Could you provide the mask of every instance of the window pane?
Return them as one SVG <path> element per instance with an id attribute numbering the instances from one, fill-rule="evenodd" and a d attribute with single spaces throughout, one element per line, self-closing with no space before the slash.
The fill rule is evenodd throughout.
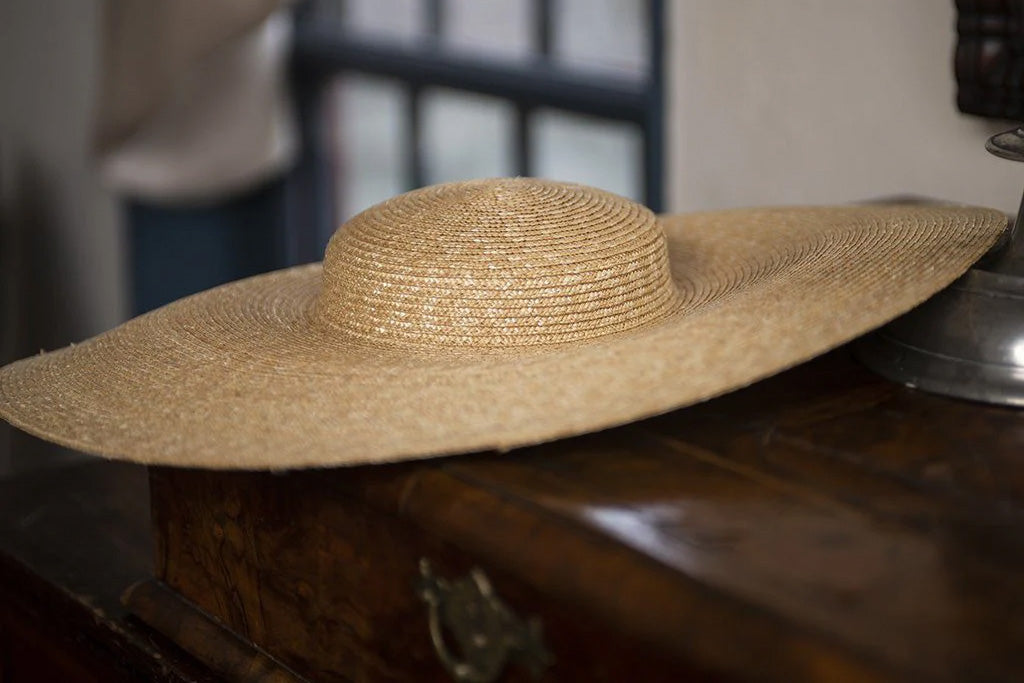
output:
<path id="1" fill-rule="evenodd" d="M 511 144 L 514 113 L 512 106 L 497 99 L 445 90 L 433 90 L 424 93 L 422 101 L 423 140 L 426 179 L 429 184 L 472 178 L 503 176 L 512 174 Z"/>
<path id="2" fill-rule="evenodd" d="M 404 123 L 405 94 L 403 88 L 394 82 L 368 77 L 350 75 L 339 78 L 334 85 L 327 106 L 334 164 L 338 219 L 343 221 L 365 208 L 405 190 L 405 157 L 407 146 Z"/>
<path id="3" fill-rule="evenodd" d="M 341 0 L 307 0 L 305 13 L 308 19 L 312 21 L 318 28 L 327 29 L 339 28 L 343 26 L 343 8 Z"/>
<path id="4" fill-rule="evenodd" d="M 413 42 L 422 38 L 426 31 L 426 0 L 345 0 L 342 4 L 343 12 L 344 28 L 355 33 L 384 37 L 400 42 Z"/>
<path id="5" fill-rule="evenodd" d="M 531 148 L 538 176 L 565 181 L 577 182 L 605 189 L 638 201 L 643 200 L 642 153 L 642 132 L 637 126 L 543 109 L 534 115 Z"/>
<path id="6" fill-rule="evenodd" d="M 582 69 L 622 72 L 642 75 L 647 71 L 648 33 L 646 28 L 647 3 L 636 0 L 553 0 L 553 54 L 557 60 L 569 66 Z"/>
<path id="7" fill-rule="evenodd" d="M 448 0 L 444 6 L 444 24 L 442 32 L 446 47 L 501 58 L 521 58 L 530 55 L 533 48 L 533 2 L 529 0 Z"/>

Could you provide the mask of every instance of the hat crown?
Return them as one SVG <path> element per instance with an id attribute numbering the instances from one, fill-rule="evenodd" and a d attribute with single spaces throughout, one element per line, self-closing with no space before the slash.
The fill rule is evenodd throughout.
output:
<path id="1" fill-rule="evenodd" d="M 548 345 L 575 342 L 635 328 L 669 314 L 679 299 L 671 277 L 665 237 L 653 213 L 639 204 L 594 188 L 529 178 L 516 178 L 452 183 L 422 188 L 383 202 L 350 219 L 331 238 L 324 260 L 323 283 L 316 314 L 322 323 L 373 346 L 416 349 L 463 347 L 484 348 Z"/>

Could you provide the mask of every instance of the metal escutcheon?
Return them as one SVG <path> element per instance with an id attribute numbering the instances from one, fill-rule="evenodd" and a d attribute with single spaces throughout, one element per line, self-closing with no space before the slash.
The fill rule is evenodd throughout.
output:
<path id="1" fill-rule="evenodd" d="M 542 643 L 542 625 L 537 617 L 524 621 L 515 615 L 495 594 L 488 578 L 479 568 L 472 569 L 468 577 L 453 581 L 436 576 L 429 561 L 421 558 L 417 593 L 427 605 L 429 629 L 434 648 L 440 660 L 455 681 L 462 683 L 492 683 L 498 680 L 510 660 L 524 666 L 538 679 L 554 659 Z M 453 653 L 445 640 L 447 633 L 454 641 L 458 654 Z"/>

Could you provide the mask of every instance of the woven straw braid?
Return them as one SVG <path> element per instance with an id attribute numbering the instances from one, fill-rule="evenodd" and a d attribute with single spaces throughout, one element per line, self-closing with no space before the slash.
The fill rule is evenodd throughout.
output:
<path id="1" fill-rule="evenodd" d="M 591 188 L 533 179 L 503 179 L 436 186 L 406 194 L 365 211 L 348 222 L 331 240 L 324 260 L 324 288 L 317 307 L 319 321 L 358 342 L 375 347 L 417 349 L 448 347 L 495 348 L 564 344 L 636 328 L 672 314 L 681 300 L 671 277 L 664 234 L 650 210 L 614 195 Z"/>
<path id="2" fill-rule="evenodd" d="M 457 346 L 417 350 L 376 347 L 324 325 L 323 268 L 315 264 L 263 275 L 179 301 L 74 347 L 28 358 L 0 370 L 0 415 L 17 427 L 87 452 L 144 463 L 221 468 L 285 468 L 382 462 L 511 447 L 599 429 L 668 411 L 756 381 L 874 328 L 947 285 L 999 237 L 1007 219 L 993 210 L 905 207 L 847 207 L 744 210 L 662 218 L 680 306 L 650 325 L 561 346 L 515 346 L 503 349 Z"/>
<path id="3" fill-rule="evenodd" d="M 1005 231 L 1006 217 L 991 210 L 947 207 L 833 207 L 736 210 L 653 219 L 646 210 L 599 191 L 538 181 L 505 180 L 426 189 L 389 202 L 352 220 L 333 241 L 325 264 L 294 268 L 237 282 L 181 300 L 75 346 L 16 362 L 0 370 L 0 416 L 24 430 L 80 450 L 140 462 L 219 468 L 285 468 L 369 463 L 520 446 L 621 424 L 707 399 L 792 366 L 882 324 L 924 300 L 964 272 Z"/>

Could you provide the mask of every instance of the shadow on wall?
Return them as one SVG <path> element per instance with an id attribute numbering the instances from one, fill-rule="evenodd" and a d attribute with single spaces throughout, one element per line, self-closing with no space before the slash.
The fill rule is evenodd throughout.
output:
<path id="1" fill-rule="evenodd" d="M 57 219 L 53 212 L 54 192 L 41 168 L 23 157 L 14 164 L 10 177 L 4 179 L 6 192 L 0 205 L 0 276 L 3 286 L 0 314 L 0 365 L 46 350 L 62 347 L 74 340 L 83 327 L 76 295 L 67 290 L 67 278 L 62 276 L 63 265 L 59 248 L 60 238 L 57 232 Z M 0 425 L 0 476 L 26 470 L 50 466 L 85 457 L 68 449 L 44 442 L 13 428 L 5 422 Z"/>

